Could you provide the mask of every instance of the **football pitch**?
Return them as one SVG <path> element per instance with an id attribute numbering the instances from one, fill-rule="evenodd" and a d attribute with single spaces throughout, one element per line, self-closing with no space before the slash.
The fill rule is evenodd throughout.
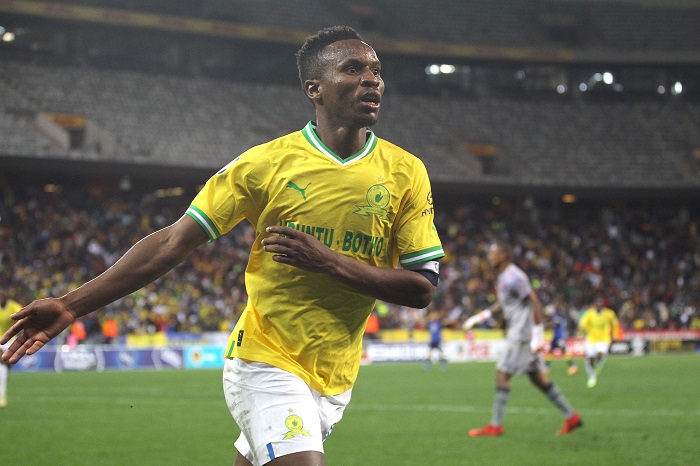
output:
<path id="1" fill-rule="evenodd" d="M 554 435 L 564 421 L 561 415 L 525 377 L 514 378 L 505 423 L 505 435 L 495 438 L 468 438 L 468 428 L 485 426 L 489 422 L 494 388 L 494 363 L 452 363 L 444 373 L 436 366 L 425 372 L 420 364 L 375 365 L 362 367 L 350 406 L 325 445 L 328 464 L 333 466 L 518 465 L 698 465 L 700 452 L 700 354 L 635 356 L 610 356 L 595 388 L 588 390 L 582 360 L 578 375 L 566 376 L 564 362 L 554 361 L 550 375 L 584 419 L 584 427 L 567 436 Z M 48 465 L 172 465 L 232 465 L 235 452 L 232 444 L 238 432 L 223 400 L 220 370 L 81 373 L 11 373 L 8 408 L 0 410 L 0 458 L 3 464 Z"/>

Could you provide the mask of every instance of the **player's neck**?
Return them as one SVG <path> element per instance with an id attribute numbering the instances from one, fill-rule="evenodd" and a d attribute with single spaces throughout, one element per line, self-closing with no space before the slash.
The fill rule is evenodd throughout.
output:
<path id="1" fill-rule="evenodd" d="M 356 128 L 344 125 L 334 125 L 327 121 L 317 122 L 315 131 L 320 140 L 336 155 L 342 158 L 347 158 L 357 153 L 365 146 L 367 138 L 366 131 L 366 127 Z"/>

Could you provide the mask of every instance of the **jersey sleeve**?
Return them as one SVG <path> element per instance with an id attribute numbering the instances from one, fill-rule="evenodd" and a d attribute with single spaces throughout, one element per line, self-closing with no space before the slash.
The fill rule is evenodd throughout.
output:
<path id="1" fill-rule="evenodd" d="M 412 179 L 412 185 L 411 194 L 400 217 L 396 236 L 399 256 L 399 263 L 403 269 L 429 261 L 435 261 L 445 256 L 436 228 L 434 224 L 434 209 L 431 188 L 427 172 L 421 161 L 417 160 Z"/>
<path id="2" fill-rule="evenodd" d="M 185 213 L 193 218 L 206 232 L 211 242 L 230 230 L 244 218 L 255 221 L 256 190 L 254 188 L 256 180 L 256 165 L 250 154 L 246 152 L 232 161 L 210 178 L 202 189 L 196 196 Z"/>

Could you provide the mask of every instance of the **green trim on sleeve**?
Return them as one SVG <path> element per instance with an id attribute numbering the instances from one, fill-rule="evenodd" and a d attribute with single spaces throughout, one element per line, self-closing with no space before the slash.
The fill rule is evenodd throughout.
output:
<path id="1" fill-rule="evenodd" d="M 221 235 L 216 227 L 212 221 L 202 210 L 192 205 L 187 209 L 186 214 L 193 218 L 204 230 L 208 236 L 210 242 L 216 240 Z"/>
<path id="2" fill-rule="evenodd" d="M 410 266 L 432 260 L 436 260 L 445 256 L 442 246 L 436 246 L 434 247 L 411 253 L 400 256 L 399 261 L 402 267 Z"/>
<path id="3" fill-rule="evenodd" d="M 225 354 L 226 359 L 227 358 L 231 358 L 232 357 L 235 344 L 235 341 L 231 341 L 231 342 Z"/>

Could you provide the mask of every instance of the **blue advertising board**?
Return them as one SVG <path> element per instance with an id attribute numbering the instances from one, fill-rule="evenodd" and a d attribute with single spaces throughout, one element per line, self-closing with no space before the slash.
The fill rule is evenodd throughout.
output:
<path id="1" fill-rule="evenodd" d="M 138 369 L 185 369 L 185 361 L 183 349 L 166 347 L 152 348 L 132 348 L 120 346 L 81 345 L 72 349 L 67 346 L 46 347 L 33 355 L 23 357 L 12 369 L 18 372 L 54 371 L 58 372 L 73 371 L 133 370 Z"/>

